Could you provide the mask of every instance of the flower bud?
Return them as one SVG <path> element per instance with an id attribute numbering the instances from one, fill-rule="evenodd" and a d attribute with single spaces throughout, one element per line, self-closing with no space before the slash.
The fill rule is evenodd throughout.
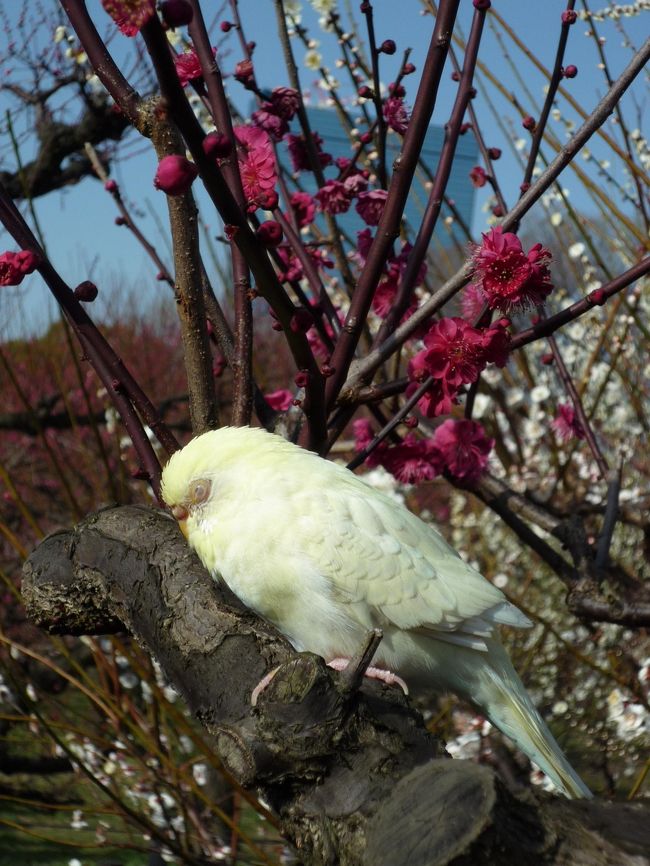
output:
<path id="1" fill-rule="evenodd" d="M 118 186 L 115 180 L 110 179 L 105 182 L 104 186 L 105 190 L 111 193 L 116 193 L 118 190 Z"/>
<path id="2" fill-rule="evenodd" d="M 74 296 L 80 301 L 89 303 L 94 301 L 98 295 L 98 290 L 96 285 L 90 281 L 82 281 L 74 290 Z"/>
<path id="3" fill-rule="evenodd" d="M 571 79 L 576 77 L 578 73 L 578 68 L 574 65 L 569 65 L 563 69 L 563 76 L 566 78 Z"/>
<path id="4" fill-rule="evenodd" d="M 203 138 L 202 147 L 204 152 L 210 159 L 218 159 L 227 157 L 232 152 L 232 143 L 227 135 L 215 132 L 211 132 Z"/>
<path id="5" fill-rule="evenodd" d="M 588 299 L 592 304 L 597 305 L 602 305 L 606 302 L 607 298 L 603 289 L 597 289 L 589 293 Z"/>
<path id="6" fill-rule="evenodd" d="M 170 155 L 163 158 L 159 163 L 154 180 L 154 187 L 172 196 L 181 195 L 188 191 L 198 174 L 197 166 L 181 155 Z"/>
<path id="7" fill-rule="evenodd" d="M 254 84 L 254 70 L 252 62 L 248 60 L 242 60 L 235 65 L 234 78 L 247 88 L 251 88 Z"/>
<path id="8" fill-rule="evenodd" d="M 224 21 L 220 23 L 220 28 L 222 32 L 227 33 L 232 29 L 234 25 L 230 22 L 228 21 Z"/>
<path id="9" fill-rule="evenodd" d="M 279 245 L 283 238 L 283 234 L 281 226 L 274 220 L 267 220 L 260 225 L 256 231 L 256 236 L 267 246 L 274 247 Z"/>
<path id="10" fill-rule="evenodd" d="M 531 131 L 535 129 L 536 123 L 535 119 L 529 115 L 522 120 L 522 125 L 526 130 Z"/>
<path id="11" fill-rule="evenodd" d="M 492 148 L 488 148 L 487 153 L 491 160 L 496 161 L 501 157 L 502 153 L 501 149 L 494 147 L 490 147 Z"/>
<path id="12" fill-rule="evenodd" d="M 561 19 L 563 24 L 570 25 L 574 24 L 577 19 L 577 13 L 573 10 L 564 10 L 561 15 Z"/>
<path id="13" fill-rule="evenodd" d="M 168 27 L 173 28 L 187 25 L 192 21 L 193 15 L 193 10 L 191 5 L 185 0 L 165 0 L 160 5 L 160 10 L 164 21 Z"/>
<path id="14" fill-rule="evenodd" d="M 386 39 L 381 45 L 378 50 L 378 51 L 383 53 L 387 55 L 391 55 L 395 54 L 396 50 L 396 43 L 391 39 Z"/>

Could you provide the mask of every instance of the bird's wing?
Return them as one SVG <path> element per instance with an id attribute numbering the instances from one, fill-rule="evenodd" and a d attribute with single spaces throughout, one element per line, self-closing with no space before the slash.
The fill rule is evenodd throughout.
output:
<path id="1" fill-rule="evenodd" d="M 372 489 L 365 490 L 357 483 L 343 489 L 340 484 L 325 492 L 321 510 L 305 509 L 300 520 L 302 531 L 308 533 L 310 555 L 319 571 L 330 581 L 333 593 L 342 601 L 354 605 L 366 605 L 377 626 L 387 622 L 401 629 L 436 632 L 438 637 L 482 649 L 483 639 L 491 634 L 497 623 L 526 627 L 531 623 L 498 589 L 464 561 L 447 543 L 438 531 L 382 494 Z"/>

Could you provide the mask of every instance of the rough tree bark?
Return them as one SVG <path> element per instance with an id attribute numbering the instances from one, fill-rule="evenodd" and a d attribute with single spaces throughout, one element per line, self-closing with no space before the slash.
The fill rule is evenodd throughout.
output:
<path id="1" fill-rule="evenodd" d="M 42 627 L 53 633 L 94 634 L 127 630 L 157 658 L 167 676 L 212 737 L 219 757 L 242 785 L 259 791 L 280 817 L 286 837 L 295 845 L 305 865 L 382 866 L 515 866 L 527 860 L 541 866 L 650 866 L 650 800 L 625 803 L 570 801 L 531 791 L 511 792 L 488 768 L 443 758 L 443 751 L 399 690 L 364 682 L 360 689 L 310 654 L 297 654 L 273 628 L 243 608 L 226 588 L 215 584 L 186 545 L 174 522 L 154 509 L 129 506 L 99 511 L 74 529 L 53 534 L 38 546 L 25 565 L 23 593 L 29 614 Z M 265 672 L 278 665 L 280 669 L 253 709 L 250 693 Z"/>

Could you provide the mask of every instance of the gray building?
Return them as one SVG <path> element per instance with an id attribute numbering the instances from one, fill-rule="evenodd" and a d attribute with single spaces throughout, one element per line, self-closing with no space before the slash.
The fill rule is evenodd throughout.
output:
<path id="1" fill-rule="evenodd" d="M 472 221 L 475 191 L 469 179 L 469 173 L 478 161 L 478 148 L 473 135 L 467 134 L 460 137 L 455 155 L 453 168 L 447 188 L 446 195 L 453 203 L 461 219 L 469 227 Z M 312 131 L 317 132 L 323 140 L 322 149 L 335 157 L 350 157 L 353 152 L 350 139 L 335 109 L 310 107 L 307 112 Z M 429 196 L 424 184 L 429 180 L 423 168 L 418 168 L 404 214 L 412 238 L 420 223 Z M 431 125 L 428 130 L 421 156 L 421 161 L 432 176 L 435 172 L 444 140 L 444 129 L 438 125 Z M 348 213 L 336 215 L 337 221 L 342 231 L 354 241 L 358 232 L 367 227 L 352 205 Z M 400 153 L 402 137 L 389 130 L 387 137 L 386 154 L 387 169 L 390 175 L 392 163 Z M 443 205 L 442 215 L 438 222 L 434 237 L 443 246 L 452 245 L 452 240 L 449 228 L 443 225 L 442 219 L 451 212 Z M 300 172 L 299 183 L 304 190 L 313 194 L 317 188 L 311 172 Z M 291 173 L 291 165 L 285 147 L 280 146 L 279 151 L 284 167 Z M 466 244 L 466 236 L 456 224 L 452 230 L 459 243 Z M 335 167 L 325 168 L 326 178 L 334 178 L 338 174 Z M 291 131 L 296 135 L 301 131 L 295 118 L 291 125 Z"/>

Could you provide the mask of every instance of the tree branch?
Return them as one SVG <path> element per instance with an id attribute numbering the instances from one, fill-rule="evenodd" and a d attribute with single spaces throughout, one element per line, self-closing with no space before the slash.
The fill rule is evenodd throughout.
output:
<path id="1" fill-rule="evenodd" d="M 164 672 L 211 735 L 223 764 L 245 787 L 258 789 L 279 817 L 284 834 L 296 845 L 305 866 L 373 864 L 377 866 L 518 865 L 527 856 L 540 866 L 598 864 L 650 866 L 650 806 L 646 803 L 563 802 L 542 793 L 511 793 L 490 770 L 464 761 L 439 760 L 439 748 L 401 692 L 372 682 L 351 693 L 317 656 L 294 653 L 285 640 L 210 578 L 184 542 L 174 523 L 160 511 L 131 506 L 99 512 L 71 531 L 57 532 L 41 543 L 25 564 L 23 592 L 29 613 L 40 626 L 56 633 L 96 633 L 121 623 L 157 658 Z M 280 665 L 279 670 L 254 709 L 250 704 L 251 689 L 269 667 Z"/>

